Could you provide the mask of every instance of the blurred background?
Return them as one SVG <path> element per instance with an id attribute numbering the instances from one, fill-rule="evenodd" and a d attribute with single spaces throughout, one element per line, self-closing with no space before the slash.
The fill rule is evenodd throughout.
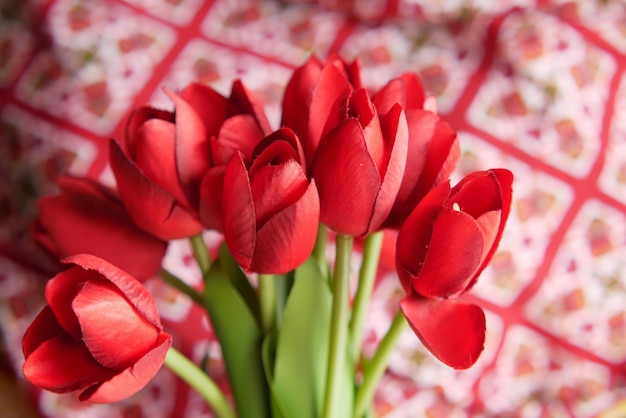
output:
<path id="1" fill-rule="evenodd" d="M 473 369 L 457 372 L 436 361 L 410 332 L 404 335 L 376 399 L 380 417 L 623 417 L 626 413 L 601 414 L 619 406 L 626 395 L 626 6 L 622 0 L 300 0 L 0 0 L 0 325 L 2 332 L 0 402 L 1 417 L 211 417 L 199 398 L 163 369 L 144 391 L 117 405 L 81 405 L 71 396 L 37 392 L 22 380 L 22 334 L 43 305 L 43 287 L 54 266 L 28 236 L 38 196 L 56 192 L 51 179 L 62 172 L 90 176 L 112 186 L 113 178 L 107 163 L 107 139 L 122 137 L 129 110 L 147 103 L 170 109 L 174 108 L 161 89 L 179 90 L 192 81 L 201 81 L 228 95 L 232 81 L 238 77 L 263 100 L 271 122 L 278 127 L 283 89 L 292 70 L 313 53 L 325 58 L 330 52 L 361 61 L 365 84 L 373 91 L 404 71 L 419 72 L 429 93 L 438 98 L 439 112 L 460 132 L 462 156 L 452 180 L 478 169 L 506 167 L 516 174 L 512 212 L 500 249 L 468 298 L 486 308 L 488 333 L 485 352 Z M 224 381 L 216 345 L 206 340 L 211 328 L 184 297 L 150 282 L 164 319 L 182 350 L 197 360 L 209 353 L 211 374 Z M 381 278 L 372 305 L 366 339 L 370 348 L 385 332 L 400 295 L 397 278 L 390 274 Z M 197 281 L 186 244 L 174 243 L 165 262 Z"/>

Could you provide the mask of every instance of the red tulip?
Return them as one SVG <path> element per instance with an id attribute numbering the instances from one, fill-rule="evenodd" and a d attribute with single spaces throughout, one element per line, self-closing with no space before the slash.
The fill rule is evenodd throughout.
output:
<path id="1" fill-rule="evenodd" d="M 481 307 L 454 300 L 471 288 L 496 251 L 509 213 L 512 194 L 512 173 L 504 168 L 472 173 L 451 190 L 448 182 L 441 184 L 430 191 L 409 216 L 399 230 L 396 254 L 396 265 L 399 276 L 407 295 L 401 302 L 401 308 L 410 325 L 427 349 L 443 362 L 455 368 L 467 368 L 474 364 L 482 351 L 485 338 L 485 317 Z"/>
<path id="2" fill-rule="evenodd" d="M 113 191 L 87 178 L 62 177 L 57 180 L 57 184 L 61 190 L 61 195 L 41 198 L 38 203 L 39 216 L 33 228 L 33 233 L 36 240 L 57 259 L 64 258 L 75 254 L 88 253 L 100 257 L 121 268 L 140 280 L 145 280 L 158 272 L 167 247 L 167 243 L 154 237 L 136 226 Z"/>
<path id="3" fill-rule="evenodd" d="M 79 399 L 105 403 L 115 402 L 131 396 L 145 386 L 155 375 L 163 363 L 172 340 L 171 336 L 163 332 L 156 306 L 150 294 L 141 283 L 127 273 L 95 256 L 82 254 L 64 260 L 76 265 L 60 273 L 49 281 L 46 287 L 46 299 L 49 303 L 35 319 L 27 330 L 23 340 L 23 351 L 25 358 L 22 374 L 34 385 L 59 393 L 82 390 Z"/>
<path id="4" fill-rule="evenodd" d="M 333 230 L 346 235 L 363 236 L 379 228 L 388 216 L 396 198 L 405 168 L 408 136 L 406 117 L 401 107 L 396 105 L 380 119 L 364 88 L 360 88 L 350 94 L 345 110 L 344 119 L 339 121 L 334 128 L 323 136 L 317 149 L 313 169 L 313 174 L 319 189 L 321 208 L 320 216 L 322 221 Z"/>
<path id="5" fill-rule="evenodd" d="M 447 123 L 443 121 L 433 112 L 425 108 L 426 95 L 422 84 L 416 73 L 406 73 L 391 81 L 375 95 L 373 102 L 382 117 L 392 110 L 395 104 L 401 104 L 406 114 L 409 134 L 407 157 L 409 169 L 405 170 L 401 185 L 393 207 L 384 225 L 385 227 L 398 228 L 417 204 L 431 188 L 448 179 L 455 166 L 460 154 L 460 150 L 457 135 Z"/>
<path id="6" fill-rule="evenodd" d="M 361 88 L 359 61 L 347 64 L 337 56 L 330 56 L 324 64 L 316 56 L 312 56 L 305 64 L 295 70 L 286 88 L 282 108 L 282 125 L 288 127 L 294 131 L 302 142 L 307 163 L 311 169 L 316 150 L 323 135 L 336 126 L 338 122 L 347 117 L 346 110 L 348 99 L 354 89 Z"/>
<path id="7" fill-rule="evenodd" d="M 319 198 L 314 182 L 307 177 L 303 151 L 296 135 L 289 129 L 283 128 L 268 136 L 257 147 L 250 165 L 246 164 L 244 157 L 240 152 L 232 160 L 226 170 L 222 195 L 223 233 L 227 244 L 233 256 L 244 269 L 249 272 L 282 274 L 292 270 L 306 260 L 312 252 L 316 239 L 319 220 Z"/>
<path id="8" fill-rule="evenodd" d="M 241 129 L 252 129 L 259 132 L 253 138 L 262 138 L 269 130 L 269 125 L 258 103 L 240 82 L 234 82 L 230 98 L 225 98 L 210 88 L 199 84 L 191 84 L 178 95 L 168 92 L 176 107 L 176 113 L 145 107 L 138 109 L 131 115 L 126 132 L 126 154 L 115 141 L 111 141 L 110 152 L 111 165 L 117 180 L 119 193 L 127 209 L 137 224 L 149 232 L 165 240 L 190 236 L 201 232 L 203 227 L 198 214 L 202 179 L 213 166 L 223 158 L 220 146 L 216 152 L 212 143 L 218 135 L 233 139 L 238 147 L 252 149 L 257 143 L 248 144 L 242 143 L 241 135 L 237 135 Z"/>

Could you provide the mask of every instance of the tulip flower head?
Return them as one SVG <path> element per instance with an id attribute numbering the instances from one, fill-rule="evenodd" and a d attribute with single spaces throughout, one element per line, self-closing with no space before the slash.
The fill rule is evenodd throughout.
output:
<path id="1" fill-rule="evenodd" d="M 104 403 L 114 402 L 127 398 L 145 386 L 155 375 L 163 363 L 172 340 L 171 336 L 163 332 L 156 306 L 148 290 L 132 276 L 107 262 L 94 256 L 82 254 L 64 260 L 75 265 L 60 273 L 49 281 L 46 287 L 46 299 L 48 304 L 36 318 L 27 330 L 23 340 L 24 363 L 23 374 L 33 384 L 54 392 L 61 393 L 80 390 L 80 399 Z"/>
<path id="2" fill-rule="evenodd" d="M 257 148 L 251 163 L 247 165 L 241 152 L 235 156 L 226 169 L 222 194 L 222 205 L 224 237 L 234 257 L 245 270 L 260 273 L 285 273 L 293 269 L 306 260 L 311 253 L 316 240 L 319 218 L 319 198 L 315 183 L 309 179 L 306 173 L 306 164 L 300 143 L 293 131 L 284 127 L 264 139 Z"/>
<path id="3" fill-rule="evenodd" d="M 495 169 L 470 174 L 451 190 L 447 182 L 432 189 L 409 216 L 399 231 L 397 243 L 396 266 L 402 284 L 407 294 L 401 303 L 401 308 L 412 328 L 423 343 L 438 359 L 455 368 L 468 368 L 476 361 L 483 348 L 485 337 L 485 316 L 480 306 L 460 302 L 456 298 L 471 289 L 497 249 L 510 209 L 512 174 L 506 169 Z"/>

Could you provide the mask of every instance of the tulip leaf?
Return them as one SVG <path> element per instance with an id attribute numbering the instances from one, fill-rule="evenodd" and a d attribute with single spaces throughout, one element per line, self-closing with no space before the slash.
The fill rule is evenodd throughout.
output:
<path id="1" fill-rule="evenodd" d="M 294 280 L 294 271 L 281 275 L 275 275 L 275 299 L 276 321 L 276 325 L 279 330 L 282 325 L 282 320 L 287 299 L 290 293 Z"/>
<path id="2" fill-rule="evenodd" d="M 244 299 L 230 279 L 221 264 L 223 261 L 219 260 L 212 265 L 207 278 L 204 293 L 205 303 L 213 328 L 220 343 L 239 418 L 269 418 L 270 414 L 267 393 L 268 389 L 261 356 L 261 348 L 263 337 L 257 319 Z"/>
<path id="3" fill-rule="evenodd" d="M 256 318 L 260 318 L 260 312 L 259 303 L 254 289 L 240 267 L 232 256 L 225 242 L 223 242 L 219 249 L 219 259 L 222 264 L 225 273 L 246 303 Z"/>
<path id="4" fill-rule="evenodd" d="M 315 418 L 319 416 L 323 405 L 324 389 L 326 382 L 332 297 L 330 289 L 315 260 L 311 258 L 296 270 L 294 283 L 285 306 L 282 324 L 277 341 L 273 380 L 273 386 L 277 397 L 284 408 L 286 418 Z M 352 416 L 349 411 L 345 416 Z"/>
<path id="5" fill-rule="evenodd" d="M 272 418 L 285 418 L 286 416 L 284 409 L 277 396 L 273 381 L 273 374 L 276 344 L 276 334 L 272 333 L 265 338 L 263 342 L 262 349 L 263 364 L 271 395 L 271 404 Z"/>

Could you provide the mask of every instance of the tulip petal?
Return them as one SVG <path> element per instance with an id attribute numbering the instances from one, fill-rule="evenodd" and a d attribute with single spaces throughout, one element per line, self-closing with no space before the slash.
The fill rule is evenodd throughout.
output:
<path id="1" fill-rule="evenodd" d="M 136 137 L 138 129 L 149 120 L 154 119 L 164 120 L 165 122 L 174 123 L 175 119 L 174 113 L 167 111 L 153 108 L 148 106 L 144 106 L 134 110 L 129 117 L 125 132 L 126 134 L 126 140 L 125 145 L 129 156 L 134 160 L 136 155 L 136 152 L 134 140 Z"/>
<path id="2" fill-rule="evenodd" d="M 458 140 L 456 132 L 445 121 L 437 120 L 433 134 L 429 141 L 428 148 L 423 167 L 418 181 L 415 185 L 410 197 L 410 202 L 418 202 L 433 187 L 442 181 L 445 181 L 454 168 L 459 157 Z"/>
<path id="3" fill-rule="evenodd" d="M 201 232 L 203 228 L 201 223 L 191 214 L 179 206 L 173 196 L 148 179 L 126 155 L 115 141 L 110 140 L 110 164 L 117 180 L 118 189 L 124 205 L 137 225 L 152 234 L 166 241 L 173 239 L 192 236 Z"/>
<path id="4" fill-rule="evenodd" d="M 252 197 L 254 204 L 257 230 L 262 228 L 271 217 L 293 204 L 302 196 L 309 184 L 306 175 L 301 167 L 296 161 L 290 160 L 286 162 L 278 165 L 266 165 L 255 171 L 250 173 L 251 179 L 250 186 L 252 193 Z"/>
<path id="5" fill-rule="evenodd" d="M 395 104 L 400 104 L 408 114 L 410 110 L 418 109 L 422 109 L 425 98 L 425 90 L 418 76 L 414 73 L 406 73 L 401 76 L 388 82 L 375 96 L 373 101 L 379 113 L 383 115 L 390 111 Z"/>
<path id="6" fill-rule="evenodd" d="M 255 208 L 247 172 L 242 156 L 239 152 L 232 160 L 226 169 L 222 194 L 222 211 L 223 231 L 226 242 L 235 260 L 245 269 L 249 268 L 253 256 L 256 239 L 256 229 Z"/>
<path id="7" fill-rule="evenodd" d="M 423 265 L 416 277 L 412 282 L 412 288 L 421 295 L 433 298 L 453 296 L 464 291 L 480 264 L 483 253 L 483 235 L 476 221 L 468 214 L 443 207 L 439 214 L 434 225 L 430 242 Z"/>
<path id="8" fill-rule="evenodd" d="M 119 401 L 129 397 L 137 392 L 147 385 L 151 379 L 155 376 L 161 367 L 172 342 L 172 338 L 166 334 L 162 334 L 159 339 L 158 345 L 135 363 L 135 364 L 101 384 L 95 385 L 82 392 L 79 398 L 82 401 L 87 401 L 98 403 L 111 403 Z"/>
<path id="9" fill-rule="evenodd" d="M 257 244 L 250 270 L 259 273 L 284 274 L 294 269 L 305 261 L 311 254 L 316 240 L 319 222 L 319 200 L 317 190 L 313 181 L 312 181 L 302 196 L 293 204 L 271 217 L 264 226 L 260 228 L 257 234 Z"/>
<path id="10" fill-rule="evenodd" d="M 253 115 L 264 136 L 268 135 L 273 131 L 265 114 L 262 102 L 248 89 L 244 85 L 241 80 L 234 80 L 231 91 L 230 101 L 243 113 Z"/>
<path id="11" fill-rule="evenodd" d="M 306 143 L 308 129 L 309 111 L 309 107 L 312 99 L 313 89 L 321 71 L 322 65 L 318 58 L 314 55 L 303 65 L 295 69 L 285 89 L 282 105 L 282 117 L 281 126 L 286 126 L 290 128 Z"/>
<path id="12" fill-rule="evenodd" d="M 475 283 L 479 275 L 488 264 L 495 253 L 497 249 L 503 233 L 510 210 L 512 198 L 512 190 L 513 174 L 509 171 L 505 169 L 495 169 L 487 171 L 497 179 L 500 199 L 500 204 L 495 206 L 500 206 L 501 210 L 499 212 L 499 226 L 495 235 L 492 239 L 492 244 L 490 249 L 487 253 L 483 255 L 483 260 L 480 267 L 477 270 L 467 289 L 470 289 Z M 478 194 L 482 197 L 482 192 Z M 481 222 L 487 222 L 487 219 Z M 485 225 L 483 228 L 487 228 Z"/>
<path id="13" fill-rule="evenodd" d="M 328 227 L 340 233 L 355 236 L 359 236 L 367 232 L 373 214 L 375 202 L 381 186 L 381 180 L 380 175 L 366 148 L 361 126 L 356 119 L 350 118 L 340 125 L 323 139 L 319 146 L 313 168 L 313 176 L 316 181 L 319 191 L 321 206 L 320 218 Z"/>
<path id="14" fill-rule="evenodd" d="M 121 370 L 133 364 L 154 346 L 159 332 L 154 325 L 150 323 L 137 312 L 117 287 L 110 282 L 102 280 L 90 280 L 84 284 L 72 302 L 72 307 L 80 323 L 84 342 L 92 356 L 102 365 L 112 370 Z"/>
<path id="15" fill-rule="evenodd" d="M 483 310 L 477 305 L 464 304 L 453 300 L 433 300 L 420 297 L 416 295 L 407 295 L 400 303 L 401 308 L 411 327 L 424 345 L 432 354 L 444 363 L 456 369 L 466 369 L 472 366 L 477 360 L 484 348 L 486 328 L 486 322 Z"/>
<path id="16" fill-rule="evenodd" d="M 207 229 L 212 229 L 220 232 L 223 230 L 222 213 L 222 192 L 224 181 L 226 166 L 218 166 L 208 170 L 202 181 L 200 190 L 199 213 L 199 218 Z"/>
<path id="17" fill-rule="evenodd" d="M 166 250 L 167 244 L 137 227 L 126 212 L 120 202 L 105 200 L 100 196 L 106 197 L 105 193 L 93 193 L 89 191 L 80 195 L 65 195 L 41 198 L 38 202 L 39 216 L 35 235 L 39 242 L 43 242 L 51 252 L 61 258 L 78 253 L 89 253 L 105 259 L 120 267 L 141 280 L 145 280 L 159 270 Z"/>
<path id="18" fill-rule="evenodd" d="M 103 367 L 91 356 L 82 342 L 73 339 L 66 334 L 61 334 L 43 342 L 27 357 L 23 366 L 23 373 L 27 380 L 33 384 L 48 390 L 60 393 L 72 391 L 110 378 L 116 373 Z"/>
<path id="19" fill-rule="evenodd" d="M 407 162 L 408 132 L 407 122 L 403 110 L 398 104 L 385 116 L 382 122 L 382 130 L 385 141 L 385 150 L 386 158 L 384 171 L 381 171 L 383 178 L 379 194 L 377 196 L 373 215 L 367 232 L 378 229 L 388 216 L 395 202 L 401 185 Z"/>
<path id="20" fill-rule="evenodd" d="M 86 271 L 79 267 L 73 267 L 61 272 L 47 282 L 45 290 L 45 296 L 48 303 L 59 323 L 67 333 L 77 340 L 81 338 L 81 332 L 78 320 L 74 312 L 71 308 L 72 301 L 78 292 L 81 284 L 90 279 L 97 279 L 101 276 L 97 272 Z"/>
<path id="21" fill-rule="evenodd" d="M 205 85 L 198 83 L 192 83 L 181 92 L 179 101 L 186 110 L 185 121 L 188 116 L 193 124 L 194 131 L 189 133 L 196 138 L 192 143 L 199 144 L 218 134 L 224 120 L 236 114 L 237 110 L 229 100 L 213 89 Z M 175 101 L 177 112 L 177 122 L 178 120 L 178 103 Z M 198 129 L 198 121 L 202 124 L 202 128 Z M 179 158 L 179 161 L 184 163 L 186 161 Z"/>
<path id="22" fill-rule="evenodd" d="M 141 315 L 154 326 L 160 330 L 161 326 L 160 317 L 154 301 L 149 291 L 137 280 L 126 272 L 106 261 L 92 255 L 86 254 L 80 254 L 63 259 L 63 262 L 75 264 L 82 267 L 87 270 L 87 273 L 94 271 L 100 274 L 98 279 L 108 280 L 115 285 Z"/>
<path id="23" fill-rule="evenodd" d="M 348 100 L 352 92 L 352 87 L 343 72 L 334 65 L 325 65 L 321 72 L 317 83 L 313 91 L 310 109 L 308 132 L 304 146 L 306 158 L 310 166 L 315 155 L 315 150 L 319 147 L 320 139 L 347 117 Z"/>
<path id="24" fill-rule="evenodd" d="M 401 282 L 406 292 L 409 292 L 411 287 L 411 281 L 418 275 L 426 257 L 431 239 L 436 218 L 449 194 L 450 190 L 449 182 L 445 182 L 428 193 L 405 221 L 398 233 L 396 248 L 396 268 Z"/>
<path id="25" fill-rule="evenodd" d="M 146 177 L 173 196 L 178 201 L 189 207 L 189 202 L 181 185 L 177 170 L 176 152 L 178 124 L 177 125 L 158 119 L 151 119 L 138 129 L 134 142 L 136 153 L 134 161 Z"/>
<path id="26" fill-rule="evenodd" d="M 226 120 L 220 129 L 218 138 L 213 144 L 213 149 L 214 165 L 218 166 L 228 164 L 238 150 L 242 153 L 246 160 L 251 160 L 254 149 L 263 138 L 263 134 L 259 126 L 255 120 L 251 115 L 236 115 Z"/>
<path id="27" fill-rule="evenodd" d="M 198 191 L 202 177 L 211 165 L 211 159 L 209 139 L 209 135 L 215 128 L 211 126 L 207 127 L 205 123 L 221 124 L 219 112 L 225 110 L 219 106 L 212 105 L 211 119 L 203 120 L 195 109 L 193 105 L 181 97 L 165 90 L 167 94 L 174 103 L 176 108 L 176 115 L 174 143 L 172 148 L 176 151 L 170 157 L 174 159 L 176 179 L 185 195 L 184 201 L 178 195 L 174 195 L 180 203 L 189 200 L 190 207 L 197 207 Z M 213 104 L 214 100 L 202 104 Z M 147 174 L 149 178 L 154 179 L 153 175 Z M 193 91 L 193 87 L 187 88 Z"/>
<path id="28" fill-rule="evenodd" d="M 25 358 L 29 357 L 32 352 L 36 349 L 44 342 L 58 335 L 67 333 L 65 331 L 56 318 L 50 306 L 45 306 L 33 321 L 26 331 L 22 343 L 22 349 Z"/>

